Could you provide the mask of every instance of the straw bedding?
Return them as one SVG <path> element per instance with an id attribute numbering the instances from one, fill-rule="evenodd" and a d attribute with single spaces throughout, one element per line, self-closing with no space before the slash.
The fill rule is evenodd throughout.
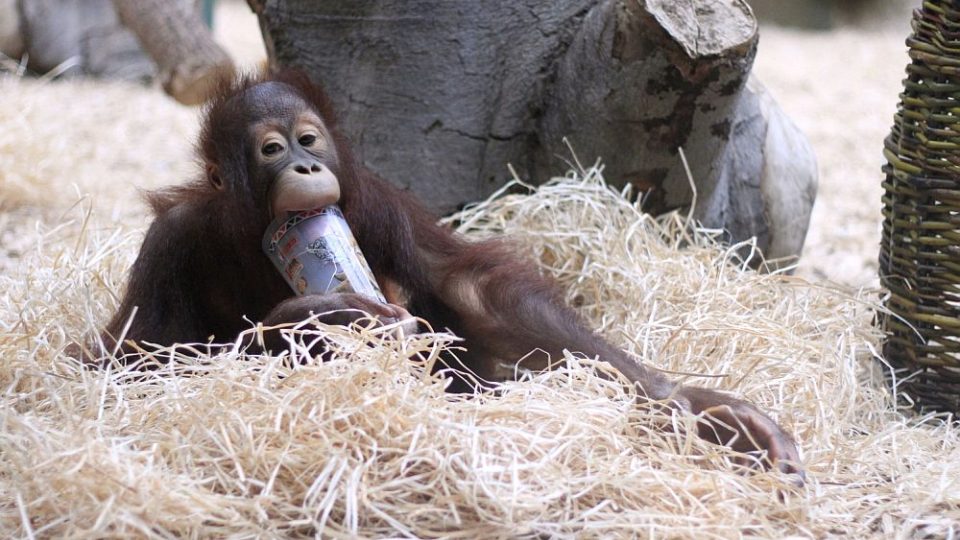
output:
<path id="1" fill-rule="evenodd" d="M 43 83 L 0 78 L 0 114 L 0 229 L 3 239 L 0 316 L 0 537 L 416 536 L 421 537 L 819 537 L 848 534 L 858 537 L 940 537 L 960 534 L 960 430 L 943 419 L 904 412 L 882 382 L 883 364 L 874 358 L 880 340 L 870 321 L 879 296 L 781 275 L 759 275 L 740 267 L 732 251 L 713 244 L 708 231 L 687 232 L 682 215 L 653 220 L 603 184 L 600 169 L 583 168 L 530 194 L 498 197 L 459 216 L 469 237 L 508 234 L 566 289 L 568 301 L 613 342 L 685 381 L 729 390 L 756 402 L 798 437 L 809 480 L 801 490 L 777 473 L 746 473 L 730 453 L 690 436 L 691 420 L 636 406 L 620 385 L 595 375 L 603 363 L 570 357 L 568 369 L 529 375 L 494 394 L 458 398 L 443 393 L 443 383 L 424 374 L 440 348 L 458 346 L 453 337 L 439 332 L 393 339 L 375 330 L 305 327 L 290 339 L 309 340 L 322 331 L 336 348 L 335 359 L 318 365 L 295 348 L 292 357 L 248 356 L 233 346 L 182 345 L 156 354 L 168 366 L 158 371 L 85 371 L 64 356 L 62 348 L 95 332 L 115 308 L 147 222 L 132 184 L 149 188 L 177 181 L 195 168 L 185 157 L 196 127 L 195 114 L 170 104 L 151 91 L 114 84 Z"/>

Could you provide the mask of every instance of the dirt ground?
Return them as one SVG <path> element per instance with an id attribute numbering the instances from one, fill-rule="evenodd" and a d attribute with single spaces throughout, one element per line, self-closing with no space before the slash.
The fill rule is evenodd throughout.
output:
<path id="1" fill-rule="evenodd" d="M 880 235 L 882 140 L 889 133 L 907 58 L 904 42 L 907 32 L 905 25 L 891 24 L 874 28 L 846 28 L 830 32 L 811 32 L 771 27 L 763 28 L 755 70 L 783 108 L 809 138 L 817 155 L 820 173 L 819 190 L 804 251 L 798 271 L 801 276 L 816 280 L 826 279 L 853 286 L 877 285 L 877 259 Z"/>

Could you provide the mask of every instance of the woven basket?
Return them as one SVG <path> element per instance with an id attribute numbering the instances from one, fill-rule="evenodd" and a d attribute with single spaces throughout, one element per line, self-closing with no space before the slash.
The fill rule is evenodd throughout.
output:
<path id="1" fill-rule="evenodd" d="M 887 335 L 883 355 L 895 368 L 903 368 L 896 374 L 899 391 L 910 396 L 920 408 L 952 412 L 960 412 L 960 2 L 928 0 L 913 15 L 913 33 L 907 41 L 911 58 L 893 127 L 884 144 L 885 165 L 883 231 L 880 258 L 881 282 L 891 294 L 887 306 L 891 313 L 880 317 Z"/>

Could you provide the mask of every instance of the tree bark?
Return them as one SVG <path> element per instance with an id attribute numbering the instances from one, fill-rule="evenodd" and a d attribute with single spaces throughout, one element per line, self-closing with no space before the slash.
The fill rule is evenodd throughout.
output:
<path id="1" fill-rule="evenodd" d="M 604 160 L 606 180 L 618 186 L 630 184 L 646 192 L 646 209 L 655 213 L 690 205 L 695 197 L 677 153 L 682 146 L 691 166 L 696 188 L 696 216 L 709 227 L 725 229 L 733 242 L 756 236 L 761 248 L 782 255 L 799 255 L 809 217 L 817 172 L 808 144 L 759 85 L 746 85 L 758 41 L 756 21 L 743 0 L 492 0 L 482 2 L 439 0 L 248 0 L 258 14 L 272 65 L 303 67 L 326 87 L 362 160 L 377 173 L 413 191 L 441 213 L 486 196 L 509 180 L 508 162 L 527 180 L 542 181 L 567 169 L 570 156 L 563 139 L 568 138 L 581 161 Z M 791 220 L 770 215 L 789 211 Z"/>
<path id="2" fill-rule="evenodd" d="M 194 105 L 203 102 L 218 79 L 223 76 L 231 76 L 236 69 L 226 52 L 216 44 L 196 9 L 197 2 L 191 0 L 183 2 L 172 2 L 168 0 L 112 0 L 123 23 L 135 33 L 143 47 L 158 66 L 162 85 L 167 93 L 183 104 Z"/>

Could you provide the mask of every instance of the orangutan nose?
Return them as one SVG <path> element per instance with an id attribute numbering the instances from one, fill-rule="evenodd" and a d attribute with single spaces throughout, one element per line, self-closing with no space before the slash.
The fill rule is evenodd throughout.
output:
<path id="1" fill-rule="evenodd" d="M 308 175 L 318 173 L 322 170 L 322 166 L 318 163 L 304 164 L 301 163 L 294 166 L 294 171 L 300 174 L 304 175 Z"/>

